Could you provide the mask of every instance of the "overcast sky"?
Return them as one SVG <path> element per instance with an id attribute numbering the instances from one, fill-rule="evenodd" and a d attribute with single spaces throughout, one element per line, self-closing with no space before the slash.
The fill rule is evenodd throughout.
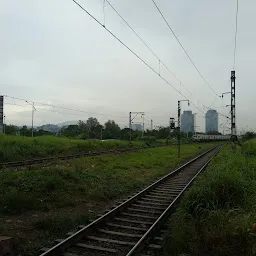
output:
<path id="1" fill-rule="evenodd" d="M 184 98 L 139 60 L 103 28 L 84 12 L 71 0 L 0 0 L 0 93 L 37 102 L 41 102 L 90 112 L 102 122 L 112 118 L 125 126 L 128 122 L 128 111 L 145 111 L 146 126 L 153 119 L 155 125 L 167 124 L 170 117 L 177 117 L 177 101 Z M 193 1 L 183 0 L 155 0 L 180 40 L 203 75 L 214 90 L 219 94 L 230 91 L 230 72 L 233 66 L 236 0 L 217 0 L 213 1 L 197 0 Z M 151 0 L 109 0 L 112 4 L 168 67 L 182 82 L 192 95 L 161 65 L 160 72 L 163 77 L 202 110 L 206 111 L 202 105 L 211 106 L 220 112 L 229 115 L 229 107 L 220 108 L 230 103 L 230 96 L 226 95 L 223 100 L 215 96 L 194 68 L 164 22 Z M 256 120 L 254 112 L 255 85 L 256 36 L 254 25 L 256 21 L 255 12 L 256 0 L 240 1 L 239 9 L 236 65 L 237 123 L 239 129 L 254 129 Z M 158 59 L 148 50 L 113 10 L 106 2 L 105 9 L 105 25 L 144 60 L 158 72 L 159 68 Z M 47 107 L 35 104 L 37 110 L 35 114 L 35 124 L 56 123 L 73 120 L 87 119 L 90 114 Z M 20 124 L 29 124 L 31 120 L 31 106 L 24 101 L 6 98 L 5 113 L 7 123 Z M 104 23 L 103 0 L 77 0 L 80 4 L 101 22 Z M 183 101 L 182 110 L 191 110 L 197 114 L 198 130 L 204 130 L 204 115 L 192 105 L 188 107 Z M 220 124 L 227 121 L 220 117 Z"/>

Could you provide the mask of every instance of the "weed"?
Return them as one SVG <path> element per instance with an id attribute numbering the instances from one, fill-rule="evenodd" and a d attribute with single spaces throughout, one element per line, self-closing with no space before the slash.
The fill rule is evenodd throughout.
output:
<path id="1" fill-rule="evenodd" d="M 0 162 L 16 161 L 21 160 L 51 156 L 58 155 L 66 155 L 71 154 L 86 153 L 90 151 L 94 151 L 107 150 L 117 148 L 127 148 L 131 145 L 126 141 L 121 141 L 117 140 L 113 141 L 82 140 L 76 139 L 63 138 L 51 136 L 43 136 L 34 138 L 14 136 L 0 134 Z M 144 145 L 144 142 L 137 141 L 132 143 L 132 146 L 138 147 Z"/>
<path id="2" fill-rule="evenodd" d="M 40 169 L 34 169 L 23 171 L 18 171 L 10 170 L 0 173 L 0 212 L 5 213 L 20 213 L 29 210 L 49 210 L 58 207 L 62 207 L 74 204 L 74 200 L 78 198 L 83 201 L 88 200 L 93 200 L 104 201 L 118 198 L 122 196 L 130 193 L 160 177 L 167 173 L 170 169 L 178 165 L 179 161 L 176 156 L 177 148 L 173 146 L 168 147 L 147 149 L 136 152 L 123 154 L 120 156 L 111 155 L 96 157 L 91 157 L 76 159 Z M 187 145 L 183 147 L 181 161 L 198 154 L 199 150 L 196 145 Z M 206 144 L 205 147 L 209 147 L 212 145 Z"/>
<path id="3" fill-rule="evenodd" d="M 170 220 L 170 232 L 165 242 L 165 255 L 178 255 L 182 253 L 187 253 L 191 255 L 221 255 L 219 256 L 233 255 L 242 256 L 253 255 L 256 245 L 255 241 L 256 231 L 253 225 L 256 221 L 256 213 L 255 209 L 256 201 L 256 195 L 255 188 L 256 180 L 255 172 L 256 160 L 252 158 L 248 160 L 239 150 L 232 152 L 229 144 L 214 160 L 206 172 L 199 177 L 195 184 L 185 195 L 180 207 Z"/>

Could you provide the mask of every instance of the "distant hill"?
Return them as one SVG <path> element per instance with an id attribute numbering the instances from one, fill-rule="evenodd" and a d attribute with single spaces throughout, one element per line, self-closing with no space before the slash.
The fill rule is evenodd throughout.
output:
<path id="1" fill-rule="evenodd" d="M 78 123 L 78 120 L 74 121 L 67 121 L 57 124 L 57 126 L 62 127 L 64 126 L 75 125 Z"/>
<path id="2" fill-rule="evenodd" d="M 40 130 L 42 130 L 51 132 L 55 133 L 60 132 L 58 131 L 62 128 L 60 126 L 52 124 L 48 124 L 40 126 L 39 126 L 35 129 Z"/>

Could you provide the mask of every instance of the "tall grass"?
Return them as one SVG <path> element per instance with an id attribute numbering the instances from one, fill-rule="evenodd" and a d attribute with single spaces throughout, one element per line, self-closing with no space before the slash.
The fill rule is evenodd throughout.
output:
<path id="1" fill-rule="evenodd" d="M 22 160 L 34 158 L 44 157 L 56 155 L 63 155 L 81 153 L 85 153 L 90 151 L 94 151 L 107 150 L 117 148 L 125 148 L 129 147 L 129 143 L 125 141 L 115 140 L 104 141 L 90 140 L 84 140 L 64 138 L 57 137 L 51 136 L 43 136 L 34 138 L 15 136 L 3 135 L 3 133 L 0 137 L 0 162 L 4 162 Z M 137 141 L 139 142 L 133 142 L 131 146 L 141 146 L 145 143 Z"/>
<path id="2" fill-rule="evenodd" d="M 170 235 L 166 238 L 165 249 L 166 255 L 178 255 L 182 253 L 186 253 L 192 255 L 226 255 L 254 255 L 256 251 L 256 212 L 256 158 L 248 158 L 242 154 L 240 149 L 233 153 L 229 144 L 216 158 L 205 173 L 197 180 L 195 185 L 187 192 L 178 210 L 170 220 Z"/>
<path id="3" fill-rule="evenodd" d="M 76 159 L 40 169 L 34 169 L 23 171 L 6 170 L 0 174 L 0 212 L 5 213 L 20 213 L 29 210 L 50 210 L 57 207 L 63 207 L 77 203 L 79 200 L 83 201 L 90 200 L 105 201 L 118 198 L 123 195 L 127 194 L 151 182 L 158 177 L 163 175 L 172 168 L 178 165 L 180 161 L 177 157 L 177 147 L 171 146 L 158 148 L 142 150 L 135 153 L 127 153 L 119 156 L 111 155 L 96 157 L 91 157 Z M 183 145 L 181 162 L 182 161 L 197 154 L 202 150 L 196 145 Z M 204 148 L 212 146 L 207 144 L 202 146 Z"/>

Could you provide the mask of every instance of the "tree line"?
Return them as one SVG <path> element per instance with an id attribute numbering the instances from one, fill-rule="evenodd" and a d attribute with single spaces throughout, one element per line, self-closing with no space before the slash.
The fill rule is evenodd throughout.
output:
<path id="1" fill-rule="evenodd" d="M 119 125 L 113 120 L 109 120 L 103 125 L 99 122 L 97 118 L 91 117 L 85 121 L 79 120 L 77 124 L 71 125 L 65 127 L 61 127 L 58 132 L 47 131 L 42 129 L 34 129 L 34 136 L 50 135 L 70 137 L 70 138 L 89 139 L 98 139 L 105 140 L 112 139 L 129 140 L 130 136 L 130 128 L 125 128 L 121 129 Z M 177 137 L 177 128 L 170 132 L 169 127 L 159 127 L 158 129 L 148 130 L 144 130 L 144 139 L 164 139 Z M 5 125 L 5 133 L 10 135 L 31 136 L 31 128 L 26 127 L 28 126 L 19 127 L 12 125 Z M 132 132 L 132 140 L 139 139 L 142 137 L 142 131 L 134 130 Z M 187 134 L 183 133 L 180 135 L 183 137 L 191 137 L 192 133 Z"/>

